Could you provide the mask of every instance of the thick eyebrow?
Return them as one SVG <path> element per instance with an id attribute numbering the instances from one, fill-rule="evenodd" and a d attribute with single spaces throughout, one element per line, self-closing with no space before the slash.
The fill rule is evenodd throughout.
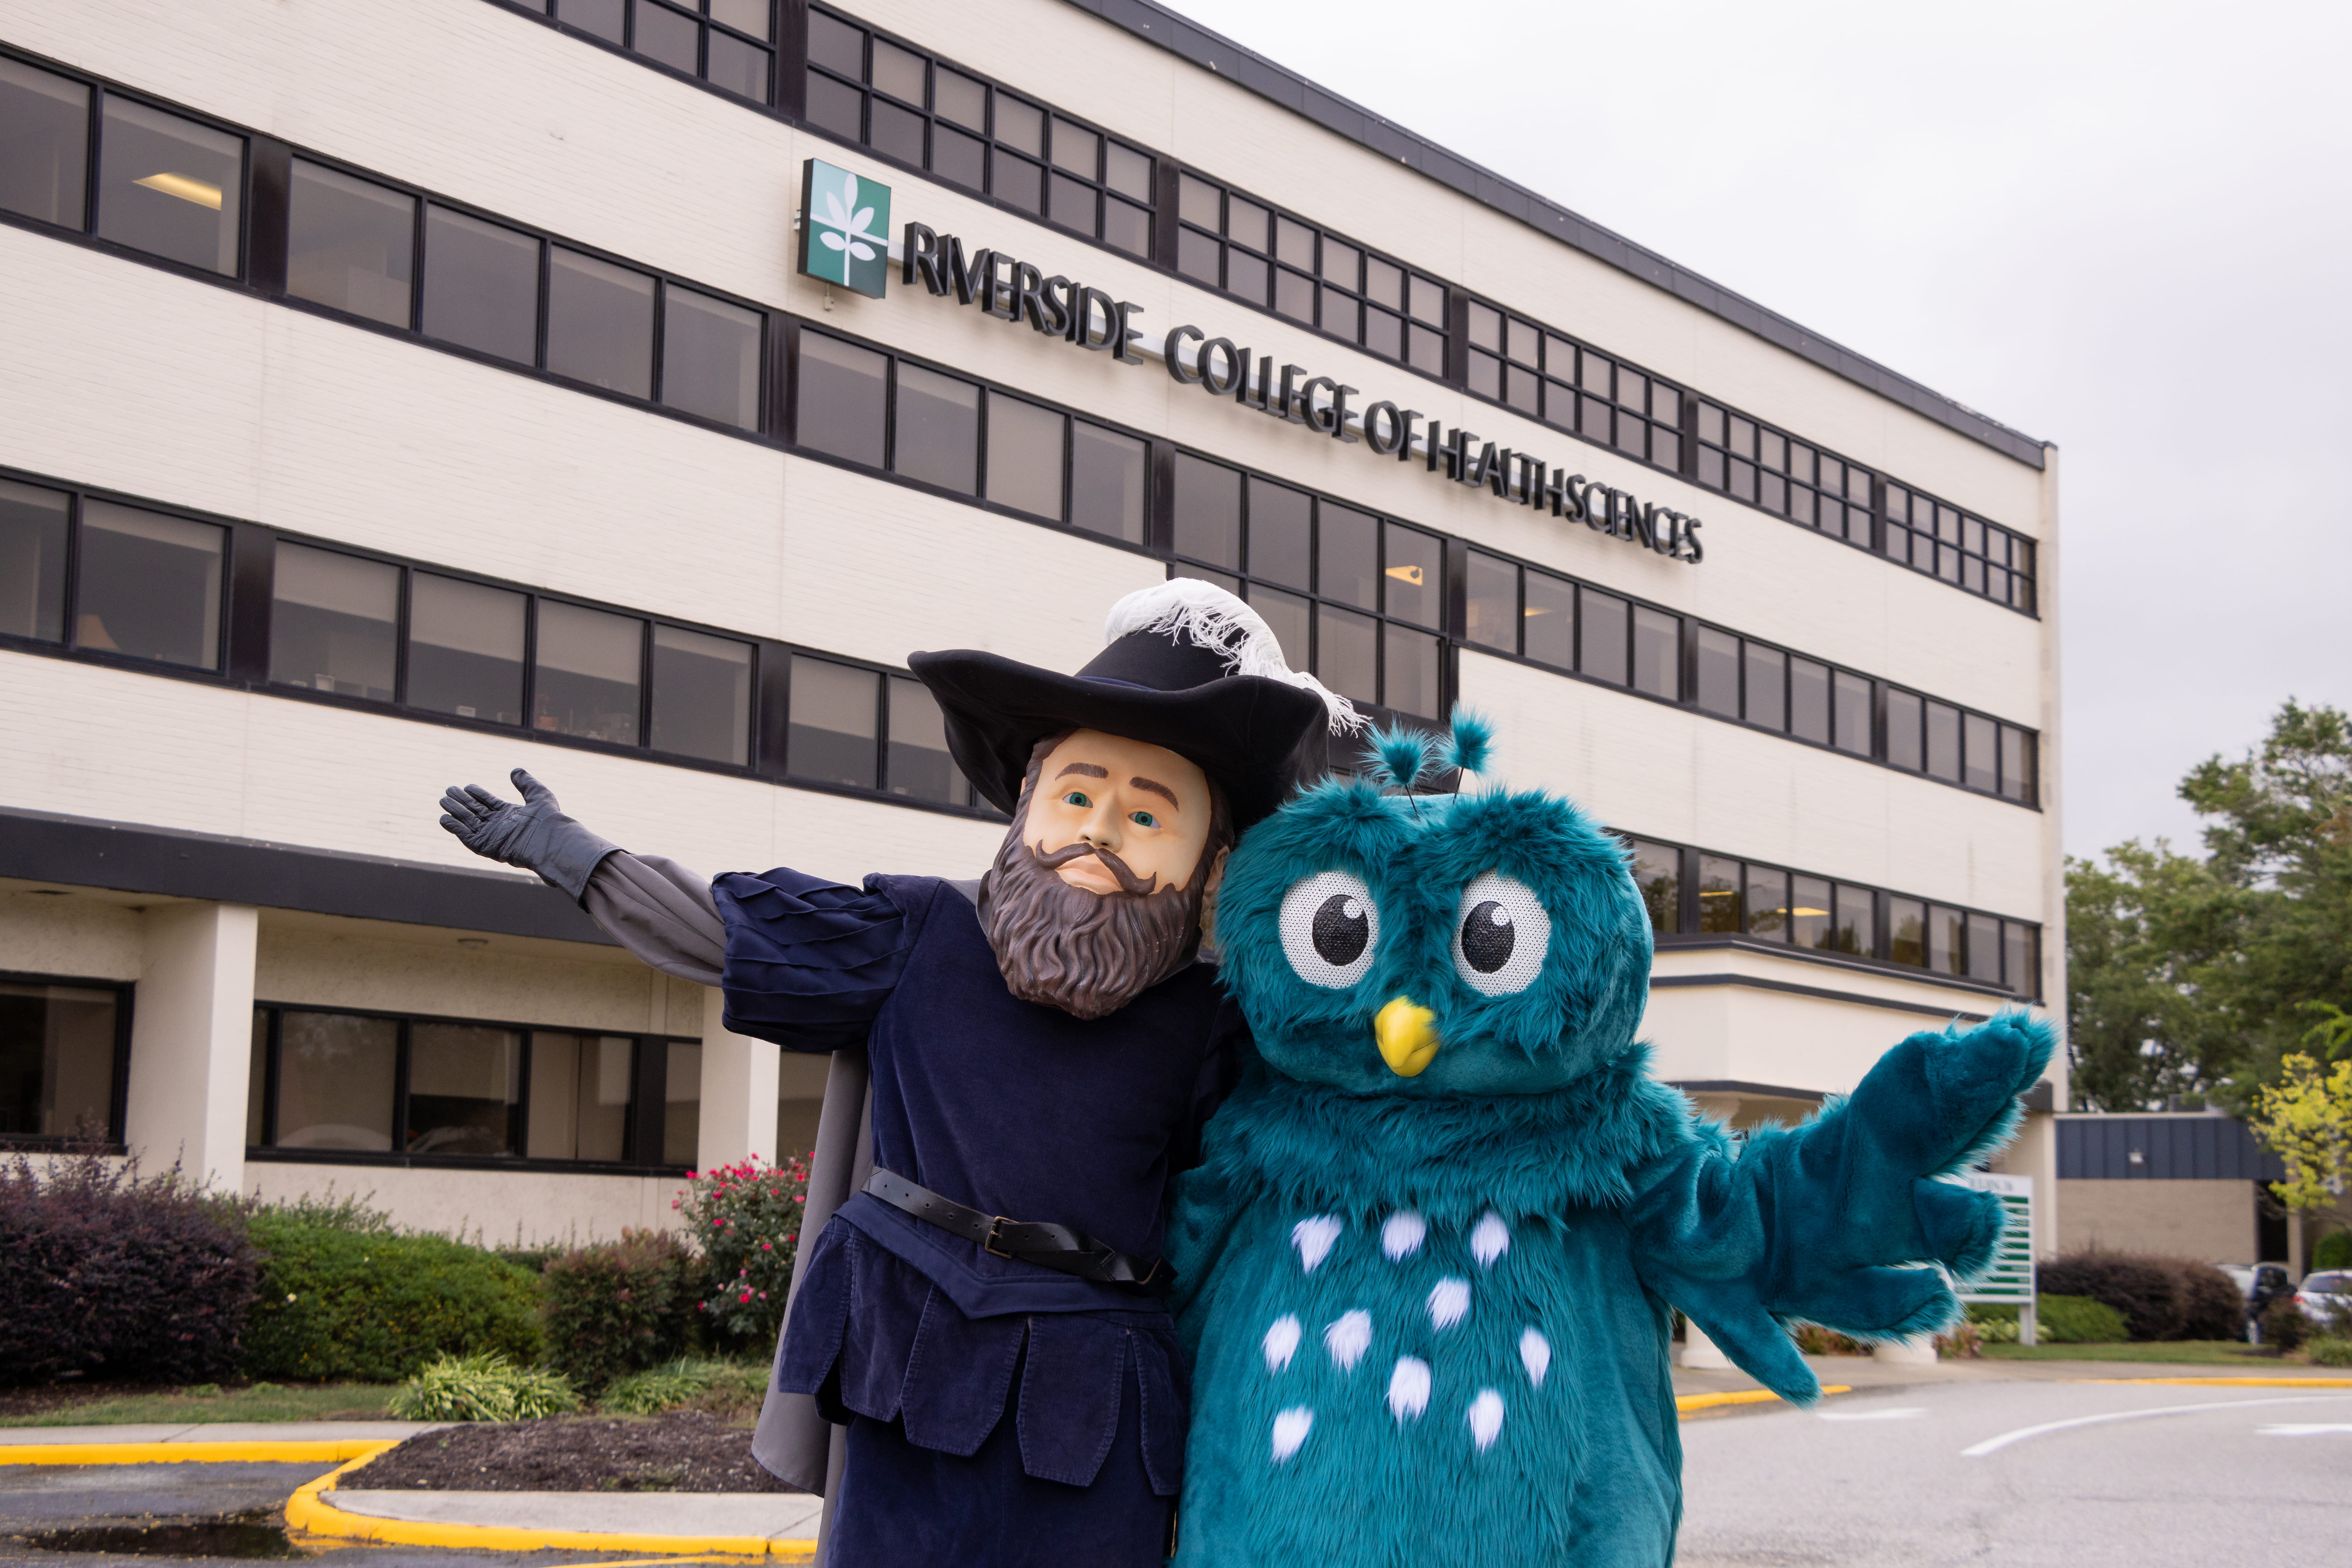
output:
<path id="1" fill-rule="evenodd" d="M 1181 809 L 1181 802 L 1175 793 L 1169 786 L 1149 778 L 1139 776 L 1130 779 L 1130 787 L 1157 794 L 1166 798 L 1171 805 Z"/>
<path id="2" fill-rule="evenodd" d="M 1056 775 L 1056 780 L 1074 774 L 1094 778 L 1107 779 L 1108 775 L 1108 770 L 1100 765 L 1079 762 L 1074 762 L 1065 765 Z"/>

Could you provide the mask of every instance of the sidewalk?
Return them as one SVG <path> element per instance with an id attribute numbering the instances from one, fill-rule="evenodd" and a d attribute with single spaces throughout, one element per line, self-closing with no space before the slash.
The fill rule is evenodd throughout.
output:
<path id="1" fill-rule="evenodd" d="M 1986 1358 L 1916 1364 L 1882 1363 L 1870 1356 L 1809 1356 L 1804 1358 L 1822 1386 L 1844 1385 L 1855 1391 L 1947 1383 L 2052 1382 L 2229 1382 L 2249 1380 L 2263 1384 L 2315 1381 L 2352 1383 L 2352 1370 L 2251 1362 L 2245 1366 L 2104 1361 L 2012 1361 Z M 1675 1366 L 1671 1375 L 1677 1396 L 1757 1390 L 1762 1385 L 1737 1369 L 1696 1370 Z"/>
<path id="2" fill-rule="evenodd" d="M 367 1443 L 397 1442 L 446 1424 L 384 1422 L 294 1422 L 23 1426 L 0 1428 L 0 1449 L 11 1446 L 40 1446 L 203 1444 Z"/>

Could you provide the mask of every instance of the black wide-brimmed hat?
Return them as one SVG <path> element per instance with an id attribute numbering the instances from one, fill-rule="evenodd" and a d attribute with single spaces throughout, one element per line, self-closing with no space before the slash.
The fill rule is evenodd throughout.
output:
<path id="1" fill-rule="evenodd" d="M 986 799 L 1013 813 L 1036 742 L 1066 730 L 1090 729 L 1167 748 L 1194 763 L 1223 788 L 1238 831 L 1272 812 L 1293 785 L 1325 772 L 1328 732 L 1359 725 L 1351 707 L 1306 675 L 1288 669 L 1271 628 L 1239 599 L 1201 580 L 1181 578 L 1123 597 L 1109 614 L 1103 652 L 1069 676 L 975 649 L 913 653 L 908 665 L 941 703 L 950 755 Z"/>

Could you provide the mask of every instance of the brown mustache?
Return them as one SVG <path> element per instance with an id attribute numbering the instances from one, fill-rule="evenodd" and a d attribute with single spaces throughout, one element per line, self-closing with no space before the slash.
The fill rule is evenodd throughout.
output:
<path id="1" fill-rule="evenodd" d="M 1108 868 L 1125 893 L 1137 896 L 1148 896 L 1157 889 L 1157 874 L 1140 879 L 1114 853 L 1080 840 L 1051 853 L 1043 849 L 1041 841 L 1029 851 L 1036 862 L 1045 869 L 1054 870 L 1083 856 L 1093 855 Z"/>

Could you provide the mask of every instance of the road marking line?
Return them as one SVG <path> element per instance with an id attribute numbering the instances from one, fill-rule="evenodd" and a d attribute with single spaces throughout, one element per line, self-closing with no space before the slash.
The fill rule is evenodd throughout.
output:
<path id="1" fill-rule="evenodd" d="M 2020 1441 L 2062 1430 L 2147 1417 L 2298 1404 L 2341 1402 L 2352 1399 L 2352 1395 L 2309 1395 L 2242 1401 L 2221 1402 L 2119 1412 L 2074 1418 L 2021 1428 L 1992 1437 L 1962 1450 L 1961 1457 L 1980 1458 Z"/>
<path id="2" fill-rule="evenodd" d="M 2258 1435 L 2268 1436 L 2305 1436 L 2324 1435 L 2352 1435 L 2352 1424 L 2287 1424 L 2268 1426 L 2258 1429 Z"/>
<path id="3" fill-rule="evenodd" d="M 1927 1416 L 1929 1411 L 1920 1407 L 1895 1407 L 1856 1411 L 1816 1411 L 1817 1418 L 1824 1421 L 1846 1422 L 1911 1419 Z"/>
<path id="4" fill-rule="evenodd" d="M 1678 1415 L 1687 1415 L 1695 1412 L 1729 1405 L 1780 1402 L 1781 1396 L 1769 1390 L 1757 1390 L 1715 1393 L 1678 1396 L 1676 1402 Z M 1822 1395 L 1851 1393 L 1851 1385 L 1827 1385 L 1819 1390 Z"/>
<path id="5" fill-rule="evenodd" d="M 2205 1377 L 2183 1376 L 2177 1377 L 2072 1379 L 2066 1381 L 2078 1383 L 2122 1385 L 2144 1384 L 2158 1385 L 2237 1387 L 2271 1387 L 2352 1388 L 2352 1377 L 2221 1376 Z"/>

